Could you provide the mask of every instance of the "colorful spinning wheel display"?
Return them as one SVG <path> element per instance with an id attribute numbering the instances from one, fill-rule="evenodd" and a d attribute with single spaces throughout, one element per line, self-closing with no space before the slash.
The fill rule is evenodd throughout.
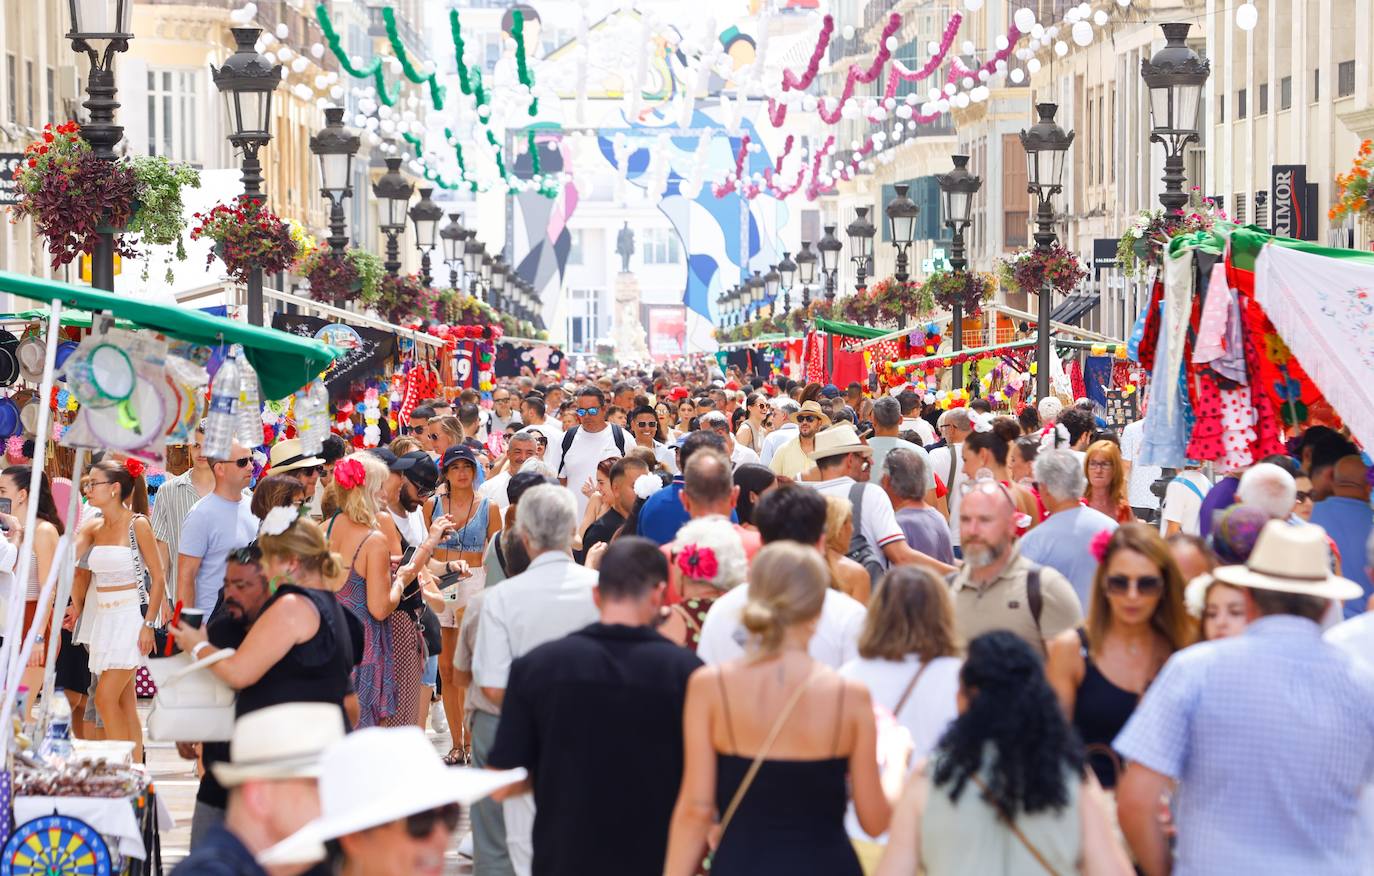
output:
<path id="1" fill-rule="evenodd" d="M 50 815 L 36 818 L 17 826 L 0 852 L 0 876 L 110 876 L 112 869 L 111 859 L 106 843 L 97 831 L 83 821 L 60 815 Z"/>

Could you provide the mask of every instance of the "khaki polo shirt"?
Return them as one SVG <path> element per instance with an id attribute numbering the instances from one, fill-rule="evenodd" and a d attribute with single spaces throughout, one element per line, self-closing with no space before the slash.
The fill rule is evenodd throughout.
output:
<path id="1" fill-rule="evenodd" d="M 1027 601 L 1027 574 L 1033 564 L 1018 553 L 1014 560 L 1007 565 L 996 579 L 980 584 L 970 581 L 970 567 L 966 564 L 956 574 L 951 587 L 957 634 L 965 644 L 984 633 L 1000 629 L 1008 630 L 1021 637 L 1044 655 L 1044 642 L 1081 623 L 1083 614 L 1078 598 L 1068 580 L 1056 570 L 1042 566 L 1040 572 L 1042 608 L 1038 633 Z"/>

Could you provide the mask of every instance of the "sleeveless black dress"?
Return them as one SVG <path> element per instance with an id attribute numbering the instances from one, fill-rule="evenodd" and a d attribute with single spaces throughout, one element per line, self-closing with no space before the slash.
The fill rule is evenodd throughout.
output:
<path id="1" fill-rule="evenodd" d="M 1087 750 L 1088 761 L 1103 788 L 1113 789 L 1118 777 L 1120 758 L 1110 746 L 1132 714 L 1139 700 L 1135 693 L 1118 687 L 1105 677 L 1092 661 L 1085 631 L 1081 627 L 1078 632 L 1086 668 L 1075 699 L 1072 722 Z"/>

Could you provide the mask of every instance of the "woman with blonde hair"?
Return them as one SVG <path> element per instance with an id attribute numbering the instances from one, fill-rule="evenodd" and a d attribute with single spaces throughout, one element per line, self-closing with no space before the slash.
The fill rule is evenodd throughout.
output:
<path id="1" fill-rule="evenodd" d="M 1127 498 L 1127 476 L 1125 466 L 1118 443 L 1108 440 L 1100 440 L 1090 445 L 1086 452 L 1084 464 L 1088 484 L 1084 494 L 1085 503 L 1120 523 L 1134 522 L 1136 518 Z"/>
<path id="2" fill-rule="evenodd" d="M 852 503 L 846 497 L 826 496 L 827 511 L 825 534 L 825 559 L 830 572 L 830 586 L 864 604 L 868 602 L 872 584 L 867 568 L 847 556 L 854 531 Z"/>
<path id="3" fill-rule="evenodd" d="M 1092 544 L 1100 562 L 1090 594 L 1086 625 L 1063 633 L 1048 643 L 1046 674 L 1065 711 L 1088 749 L 1088 760 L 1103 788 L 1114 789 L 1121 762 L 1110 745 L 1131 715 L 1141 696 L 1170 656 L 1193 642 L 1196 631 L 1184 605 L 1184 582 L 1167 544 L 1152 526 L 1128 522 L 1110 534 L 1102 532 Z"/>
<path id="4" fill-rule="evenodd" d="M 271 592 L 243 641 L 231 656 L 212 664 L 208 669 L 227 685 L 239 691 L 235 707 L 238 716 L 284 702 L 301 701 L 334 703 L 343 709 L 353 664 L 353 644 L 344 608 L 330 591 L 329 583 L 344 572 L 340 556 L 330 549 L 322 529 L 289 504 L 268 509 L 255 543 L 231 553 L 225 595 L 233 597 L 241 579 L 234 574 L 234 566 L 260 565 Z M 205 629 L 182 624 L 171 629 L 179 647 L 199 660 L 220 650 L 208 642 Z"/>
<path id="5" fill-rule="evenodd" d="M 873 711 L 868 689 L 809 657 L 808 644 L 818 625 L 830 572 L 816 549 L 789 541 L 765 545 L 754 558 L 749 573 L 749 599 L 740 617 L 751 638 L 751 649 L 743 658 L 700 669 L 690 677 L 684 710 L 685 761 L 681 786 L 670 829 L 665 876 L 689 876 L 696 873 L 710 838 L 714 851 L 709 871 L 715 876 L 764 873 L 823 873 L 829 876 L 859 876 L 862 869 L 842 823 L 845 803 L 851 788 L 859 823 L 874 836 L 887 830 L 891 811 L 889 797 L 898 792 L 906 771 L 907 752 L 893 752 L 887 772 L 880 778 Z"/>
<path id="6" fill-rule="evenodd" d="M 448 448 L 462 443 L 466 433 L 456 416 L 446 415 L 432 418 L 428 421 L 424 433 L 426 448 L 437 460 L 442 458 Z"/>
<path id="7" fill-rule="evenodd" d="M 744 581 L 748 571 L 748 563 L 741 538 L 725 517 L 709 516 L 689 521 L 679 530 L 669 556 L 670 572 L 682 601 L 665 609 L 666 618 L 658 631 L 667 638 L 695 652 L 700 641 L 700 632 L 708 611 L 720 595 Z"/>
<path id="8" fill-rule="evenodd" d="M 96 709 L 105 728 L 104 738 L 133 741 L 135 762 L 141 760 L 143 752 L 141 722 L 137 713 L 133 681 L 135 671 L 154 647 L 154 632 L 165 596 L 165 579 L 159 551 L 147 514 L 148 502 L 142 462 L 105 460 L 93 466 L 84 488 L 88 503 L 101 514 L 85 523 L 78 534 L 76 556 L 87 556 L 85 567 L 76 569 L 72 594 L 72 616 L 80 616 L 94 585 L 93 615 L 87 619 L 78 641 L 88 645 L 90 672 L 99 676 L 94 696 Z M 147 574 L 151 582 L 146 607 L 141 607 L 141 592 Z"/>

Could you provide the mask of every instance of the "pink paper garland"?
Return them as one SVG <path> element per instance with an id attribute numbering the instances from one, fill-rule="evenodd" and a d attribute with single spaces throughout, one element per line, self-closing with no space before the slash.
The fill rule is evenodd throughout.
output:
<path id="1" fill-rule="evenodd" d="M 833 111 L 827 111 L 822 104 L 817 107 L 818 114 L 828 125 L 839 122 L 845 104 L 852 98 L 856 83 L 868 84 L 874 81 L 880 74 L 890 58 L 890 51 L 887 47 L 887 40 L 901 27 L 901 16 L 893 12 L 880 35 L 878 51 L 866 70 L 851 64 L 846 74 L 846 82 L 837 105 Z M 787 70 L 784 74 L 783 91 L 798 90 L 797 85 L 809 85 L 814 76 L 813 65 L 818 69 L 819 57 L 813 52 L 812 64 L 808 66 L 807 75 L 801 80 L 794 79 Z M 770 97 L 768 107 L 768 117 L 774 127 L 780 127 L 786 119 L 788 106 Z M 822 35 L 825 42 L 829 42 L 829 32 L 823 26 Z M 825 22 L 833 30 L 833 22 L 828 15 Z"/>
<path id="2" fill-rule="evenodd" d="M 990 75 L 995 71 L 997 62 L 1006 60 L 1014 51 L 1014 47 L 1023 34 L 1014 24 L 1009 27 L 1006 37 L 1007 41 L 1007 48 L 996 53 L 976 70 L 969 70 L 963 66 L 957 55 L 952 57 L 950 71 L 946 79 L 946 83 L 953 83 L 967 76 L 975 77 L 979 71 L 986 71 Z"/>
<path id="3" fill-rule="evenodd" d="M 741 139 L 739 148 L 736 157 L 736 164 L 734 172 L 726 177 L 726 181 L 721 184 L 713 184 L 712 189 L 714 196 L 721 199 L 737 188 L 737 183 L 743 181 L 745 163 L 747 156 L 748 146 L 752 139 L 746 133 Z M 757 195 L 758 187 L 752 184 L 741 189 L 741 193 L 748 197 L 753 197 L 746 194 L 751 188 Z"/>
<path id="4" fill-rule="evenodd" d="M 835 137 L 830 135 L 822 148 L 813 157 L 811 172 L 812 181 L 808 187 L 806 194 L 808 201 L 814 201 L 822 191 L 819 182 L 820 166 L 821 162 L 835 146 Z M 825 188 L 834 188 L 831 186 Z"/>
<path id="5" fill-rule="evenodd" d="M 885 89 L 884 100 L 894 97 L 898 82 L 910 83 L 924 80 L 933 74 L 942 64 L 952 45 L 962 21 L 962 16 L 956 12 L 951 18 L 942 37 L 938 50 L 918 71 L 908 71 L 900 61 L 893 59 L 891 63 Z"/>

